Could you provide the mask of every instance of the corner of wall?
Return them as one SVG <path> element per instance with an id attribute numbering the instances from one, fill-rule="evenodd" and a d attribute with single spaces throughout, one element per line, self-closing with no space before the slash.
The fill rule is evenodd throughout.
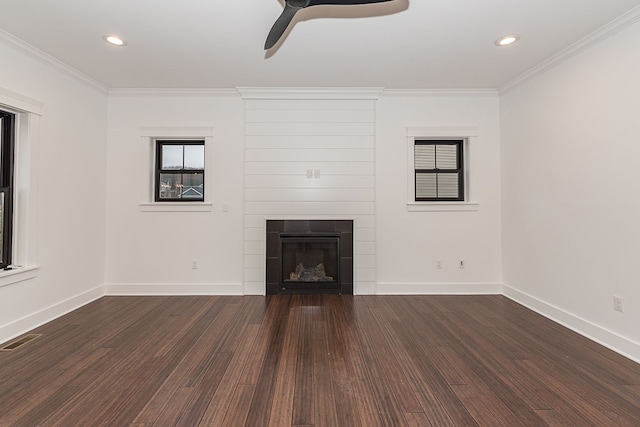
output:
<path id="1" fill-rule="evenodd" d="M 502 295 L 527 308 L 589 339 L 634 361 L 640 364 L 640 344 L 620 335 L 606 329 L 576 315 L 518 290 L 510 286 L 502 284 Z"/>

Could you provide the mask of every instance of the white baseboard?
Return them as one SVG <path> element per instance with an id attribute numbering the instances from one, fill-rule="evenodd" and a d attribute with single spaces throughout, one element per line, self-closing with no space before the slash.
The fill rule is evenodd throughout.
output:
<path id="1" fill-rule="evenodd" d="M 391 282 L 393 283 L 377 282 L 375 293 L 377 295 L 472 295 L 501 294 L 502 290 L 502 285 L 498 283 L 405 283 Z"/>
<path id="2" fill-rule="evenodd" d="M 248 281 L 244 283 L 244 295 L 262 296 L 266 295 L 266 286 L 264 282 L 250 282 Z"/>
<path id="3" fill-rule="evenodd" d="M 514 301 L 634 361 L 640 364 L 640 344 L 599 326 L 532 296 L 506 285 L 493 283 L 390 283 L 378 282 L 376 286 L 375 295 L 474 295 L 501 294 Z M 44 309 L 7 324 L 0 326 L 0 342 L 6 342 L 48 322 L 60 317 L 105 295 L 244 295 L 253 295 L 252 290 L 258 295 L 262 295 L 261 289 L 243 289 L 242 283 L 219 284 L 124 284 L 120 283 L 100 286 L 50 306 Z"/>
<path id="4" fill-rule="evenodd" d="M 361 281 L 354 284 L 354 295 L 375 295 L 376 283 L 372 281 Z"/>
<path id="5" fill-rule="evenodd" d="M 58 318 L 70 312 L 104 296 L 104 286 L 99 286 L 95 288 L 55 304 L 7 324 L 0 326 L 0 342 L 6 342 L 40 326 Z"/>
<path id="6" fill-rule="evenodd" d="M 105 295 L 114 296 L 145 296 L 168 295 L 176 296 L 189 295 L 244 295 L 242 283 L 213 283 L 191 284 L 178 284 L 172 283 L 168 284 L 156 283 L 117 283 L 115 284 L 105 284 Z"/>
<path id="7" fill-rule="evenodd" d="M 504 285 L 502 287 L 502 294 L 508 298 L 548 318 L 553 321 L 570 329 L 577 333 L 586 337 L 640 364 L 640 344 L 599 326 L 568 312 L 511 287 Z"/>

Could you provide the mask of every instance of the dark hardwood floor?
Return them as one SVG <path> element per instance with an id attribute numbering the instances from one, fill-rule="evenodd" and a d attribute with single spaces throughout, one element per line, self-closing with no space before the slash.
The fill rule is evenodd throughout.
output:
<path id="1" fill-rule="evenodd" d="M 43 335 L 12 352 L 0 352 L 0 426 L 327 426 L 640 426 L 640 366 L 500 296 L 295 296 L 259 297 L 105 297 L 31 332 Z"/>

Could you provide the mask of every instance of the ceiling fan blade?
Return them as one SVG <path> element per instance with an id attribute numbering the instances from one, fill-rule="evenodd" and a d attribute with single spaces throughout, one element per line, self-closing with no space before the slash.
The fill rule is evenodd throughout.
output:
<path id="1" fill-rule="evenodd" d="M 265 50 L 272 48 L 278 41 L 284 33 L 294 16 L 302 7 L 296 7 L 292 6 L 287 2 L 284 9 L 282 13 L 276 21 L 273 26 L 268 35 L 265 45 Z"/>
<path id="2" fill-rule="evenodd" d="M 286 30 L 296 13 L 300 10 L 307 7 L 319 5 L 360 5 L 394 1 L 392 0 L 285 0 L 285 7 L 282 13 L 273 26 L 267 38 L 265 45 L 265 50 L 272 48 L 282 36 Z"/>
<path id="3" fill-rule="evenodd" d="M 308 6 L 325 5 L 358 5 L 378 3 L 392 1 L 394 0 L 310 0 Z"/>

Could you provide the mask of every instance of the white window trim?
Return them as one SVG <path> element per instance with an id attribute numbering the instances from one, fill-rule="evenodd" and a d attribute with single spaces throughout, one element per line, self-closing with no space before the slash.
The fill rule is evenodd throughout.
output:
<path id="1" fill-rule="evenodd" d="M 139 209 L 144 212 L 208 212 L 213 210 L 213 155 L 213 136 L 214 128 L 210 126 L 174 126 L 172 127 L 141 127 L 141 135 L 142 141 L 146 148 L 147 158 L 146 162 L 147 168 L 145 175 L 142 180 L 142 201 Z M 204 139 L 205 143 L 205 193 L 203 202 L 155 202 L 155 168 L 156 160 L 155 141 L 159 139 L 170 139 L 181 140 Z"/>
<path id="2" fill-rule="evenodd" d="M 12 258 L 12 270 L 0 271 L 0 287 L 7 286 L 37 277 L 39 267 L 36 262 L 37 246 L 37 190 L 38 156 L 40 116 L 42 115 L 43 103 L 33 99 L 0 87 L 0 108 L 16 114 L 16 126 L 14 172 L 15 183 Z"/>
<path id="3" fill-rule="evenodd" d="M 478 211 L 479 203 L 473 200 L 470 169 L 470 144 L 477 144 L 476 140 L 479 136 L 479 128 L 474 126 L 452 126 L 448 127 L 438 126 L 412 126 L 406 128 L 407 136 L 407 210 L 411 212 L 442 211 Z M 421 139 L 463 140 L 464 172 L 464 201 L 456 202 L 422 201 L 415 201 L 415 153 L 414 149 L 415 141 Z"/>

